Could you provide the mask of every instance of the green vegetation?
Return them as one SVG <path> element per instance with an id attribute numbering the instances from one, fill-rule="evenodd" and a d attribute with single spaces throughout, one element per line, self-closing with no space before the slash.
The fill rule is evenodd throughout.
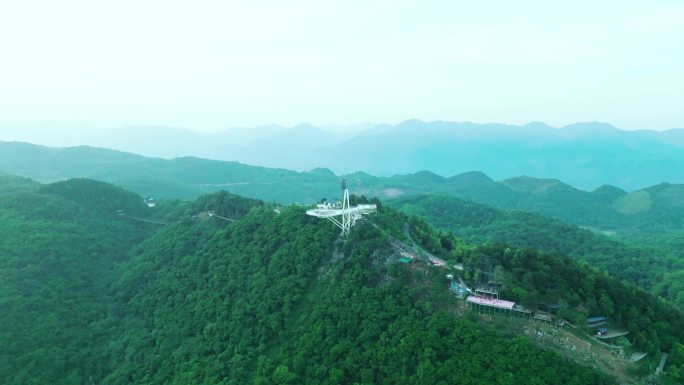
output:
<path id="1" fill-rule="evenodd" d="M 139 212 L 146 208 L 135 195 L 100 182 L 82 180 L 60 183 L 29 192 L 7 194 L 0 196 L 0 329 L 0 384 L 81 384 L 88 378 L 84 373 L 94 373 L 101 363 L 98 359 L 109 338 L 106 317 L 111 310 L 109 303 L 109 287 L 115 277 L 113 270 L 117 264 L 127 259 L 132 249 L 153 231 L 149 225 L 119 220 L 114 211 L 103 209 L 103 200 L 83 199 L 87 196 L 113 199 L 119 207 Z"/>
<path id="2" fill-rule="evenodd" d="M 315 169 L 309 172 L 302 172 L 251 166 L 235 162 L 217 161 L 194 158 L 180 158 L 169 160 L 144 157 L 110 150 L 86 147 L 56 149 L 21 143 L 0 142 L 0 170 L 48 183 L 70 178 L 85 177 L 114 183 L 144 196 L 173 199 L 194 199 L 204 194 L 225 190 L 242 195 L 283 204 L 319 202 L 323 197 L 333 200 L 340 196 L 339 185 L 342 177 L 351 191 L 371 197 L 390 198 L 420 194 L 430 194 L 459 197 L 499 208 L 534 212 L 599 232 L 606 232 L 624 240 L 637 236 L 659 235 L 684 231 L 684 185 L 664 183 L 630 193 L 611 186 L 602 186 L 591 192 L 580 190 L 554 179 L 518 177 L 496 182 L 481 172 L 469 172 L 446 178 L 427 171 L 389 177 L 377 177 L 361 172 L 338 176 L 326 169 Z"/>
<path id="3" fill-rule="evenodd" d="M 638 191 L 626 195 L 617 199 L 613 202 L 613 208 L 617 213 L 629 215 L 648 212 L 652 208 L 652 203 L 649 192 L 644 191 Z"/>
<path id="4" fill-rule="evenodd" d="M 639 247 L 646 248 L 657 251 L 663 261 L 672 261 L 672 267 L 663 273 L 661 278 L 657 281 L 653 292 L 665 298 L 667 298 L 684 310 L 684 265 L 684 235 L 684 231 L 675 231 L 659 235 L 655 234 L 653 235 L 633 236 L 624 240 L 626 244 L 635 247 Z"/>
<path id="5" fill-rule="evenodd" d="M 582 325 L 587 316 L 599 314 L 608 317 L 618 325 L 625 325 L 630 331 L 630 340 L 637 347 L 653 356 L 673 348 L 674 344 L 684 339 L 684 314 L 673 306 L 628 283 L 614 279 L 601 271 L 584 264 L 579 264 L 571 258 L 526 247 L 522 248 L 502 245 L 487 245 L 471 246 L 458 241 L 450 235 L 432 230 L 421 220 L 413 217 L 409 220 L 414 237 L 432 253 L 446 256 L 450 262 L 463 262 L 466 281 L 475 286 L 493 281 L 497 282 L 503 297 L 522 304 L 529 308 L 555 308 L 562 317 Z"/>
<path id="6" fill-rule="evenodd" d="M 457 301 L 446 290 L 443 271 L 421 263 L 397 264 L 396 242 L 418 242 L 418 247 L 453 262 L 464 262 L 466 279 L 470 284 L 482 279 L 483 261 L 490 264 L 501 281 L 504 296 L 530 306 L 561 302 L 560 312 L 570 319 L 581 320 L 580 306 L 592 312 L 600 312 L 630 327 L 630 343 L 656 357 L 663 351 L 672 352 L 673 360 L 666 377 L 675 382 L 680 374 L 680 345 L 684 340 L 684 318 L 680 312 L 640 290 L 563 256 L 514 247 L 468 245 L 449 233 L 434 230 L 425 222 L 381 205 L 371 222 L 359 223 L 346 240 L 339 240 L 338 229 L 328 222 L 304 215 L 304 207 L 292 206 L 275 210 L 273 205 L 223 192 L 204 196 L 194 202 L 161 202 L 153 209 L 146 206 L 140 196 L 102 182 L 78 179 L 0 195 L 0 305 L 0 384 L 133 384 L 451 384 L 613 384 L 614 379 L 537 347 L 525 337 L 510 336 L 457 314 Z M 164 219 L 165 226 L 139 221 L 132 217 Z M 228 221 L 207 214 L 211 212 L 232 220 Z M 366 201 L 365 197 L 353 197 L 354 202 Z"/>
<path id="7" fill-rule="evenodd" d="M 669 358 L 669 363 L 666 370 L 665 384 L 679 384 L 684 383 L 684 344 L 675 344 L 673 349 Z"/>
<path id="8" fill-rule="evenodd" d="M 643 246 L 635 244 L 626 244 L 606 236 L 536 214 L 502 210 L 452 197 L 423 195 L 395 199 L 387 202 L 388 205 L 408 214 L 420 217 L 437 227 L 451 232 L 458 237 L 475 244 L 495 243 L 542 250 L 547 252 L 566 255 L 585 262 L 592 266 L 606 271 L 615 277 L 629 281 L 645 289 L 650 290 L 676 302 L 680 292 L 671 286 L 662 287 L 664 280 L 672 285 L 677 285 L 676 280 L 670 278 L 672 270 L 684 269 L 684 256 L 669 256 L 662 252 L 663 246 L 654 243 Z M 672 239 L 672 250 L 682 244 Z"/>
<path id="9" fill-rule="evenodd" d="M 612 383 L 610 379 L 570 363 L 551 353 L 541 352 L 523 338 L 508 339 L 447 314 L 448 303 L 439 272 L 412 272 L 407 267 L 386 263 L 391 249 L 382 233 L 369 224 L 359 225 L 344 244 L 334 242 L 339 231 L 330 224 L 305 216 L 302 208 L 291 207 L 278 214 L 264 206 L 253 208 L 245 217 L 234 223 L 184 221 L 163 230 L 144 243 L 139 254 L 129 262 L 128 274 L 114 285 L 115 296 L 122 304 L 125 327 L 111 354 L 115 366 L 103 383 L 160 383 L 291 384 L 370 384 L 503 383 Z M 378 216 L 379 223 L 389 221 L 398 214 L 390 212 Z"/>
<path id="10" fill-rule="evenodd" d="M 69 178 L 91 178 L 116 184 L 144 196 L 172 199 L 194 199 L 204 194 L 225 190 L 251 197 L 284 203 L 301 202 L 317 202 L 323 197 L 339 197 L 339 180 L 334 174 L 317 171 L 302 173 L 281 169 L 272 169 L 241 164 L 236 162 L 216 161 L 189 157 L 170 160 L 146 157 L 105 149 L 88 147 L 54 148 L 11 142 L 0 142 L 0 171 L 32 178 L 44 183 L 50 183 Z"/>
<path id="11" fill-rule="evenodd" d="M 660 350 L 680 352 L 670 357 L 669 379 L 664 382 L 680 383 L 684 378 L 682 374 L 681 332 L 684 328 L 680 312 L 626 284 L 612 280 L 589 266 L 609 271 L 613 275 L 639 285 L 669 300 L 680 308 L 684 308 L 684 276 L 682 246 L 684 237 L 679 233 L 633 239 L 631 244 L 624 244 L 601 235 L 534 214 L 501 210 L 455 198 L 431 196 L 414 196 L 388 201 L 389 205 L 409 214 L 425 219 L 436 226 L 448 230 L 460 238 L 479 244 L 507 244 L 521 248 L 514 248 L 495 245 L 483 246 L 467 251 L 463 257 L 470 280 L 474 283 L 481 279 L 481 266 L 484 260 L 503 287 L 505 297 L 532 307 L 560 306 L 559 315 L 582 325 L 587 315 L 605 314 L 618 325 L 625 325 L 630 333 L 630 344 L 657 357 Z M 574 264 L 554 254 L 564 254 L 589 263 L 584 266 Z M 547 252 L 533 251 L 534 246 Z"/>
<path id="12" fill-rule="evenodd" d="M 439 280 L 385 263 L 390 248 L 384 235 L 370 225 L 361 226 L 344 244 L 336 243 L 337 228 L 304 215 L 302 207 L 285 208 L 278 214 L 269 205 L 223 193 L 205 197 L 190 205 L 172 204 L 175 221 L 161 227 L 116 216 L 117 209 L 140 216 L 152 213 L 138 196 L 109 185 L 88 180 L 74 180 L 46 186 L 34 192 L 7 194 L 0 202 L 4 238 L 0 241 L 0 266 L 3 312 L 1 316 L 0 383 L 12 384 L 151 383 L 394 383 L 434 383 L 458 379 L 464 383 L 528 383 L 530 379 L 543 383 L 613 383 L 610 379 L 533 347 L 523 339 L 510 340 L 447 314 L 448 302 Z M 231 223 L 202 214 L 210 210 L 236 219 Z M 378 222 L 390 222 L 399 214 L 388 211 Z"/>
<path id="13" fill-rule="evenodd" d="M 676 342 L 684 341 L 684 315 L 673 306 L 658 300 L 644 291 L 611 278 L 605 274 L 585 266 L 578 265 L 569 258 L 528 249 L 519 249 L 502 246 L 479 246 L 464 257 L 467 274 L 475 281 L 483 260 L 490 260 L 498 282 L 502 284 L 501 292 L 505 298 L 518 302 L 530 308 L 560 305 L 559 315 L 581 325 L 588 315 L 602 315 L 610 318 L 616 325 L 624 325 L 630 332 L 629 340 L 638 348 L 654 356 L 658 356 L 660 351 L 670 351 Z M 497 275 L 497 266 L 503 270 Z"/>
<path id="14" fill-rule="evenodd" d="M 0 194 L 2 194 L 20 191 L 31 191 L 36 189 L 40 187 L 40 184 L 30 179 L 2 173 L 0 171 Z"/>

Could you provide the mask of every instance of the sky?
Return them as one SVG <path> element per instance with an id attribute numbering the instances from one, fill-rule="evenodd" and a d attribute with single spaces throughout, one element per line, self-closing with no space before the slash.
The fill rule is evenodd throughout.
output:
<path id="1" fill-rule="evenodd" d="M 82 134 L 127 125 L 173 126 L 208 132 L 269 124 L 295 125 L 304 122 L 321 125 L 379 122 L 396 123 L 409 119 L 515 123 L 542 121 L 557 127 L 579 121 L 605 121 L 623 129 L 684 127 L 684 1 L 513 1 L 365 0 L 216 1 L 76 0 L 47 1 L 0 1 L 0 140 L 13 138 L 37 130 Z"/>

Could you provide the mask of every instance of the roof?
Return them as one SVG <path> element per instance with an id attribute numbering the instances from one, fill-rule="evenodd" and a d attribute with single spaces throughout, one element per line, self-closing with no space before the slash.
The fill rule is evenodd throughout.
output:
<path id="1" fill-rule="evenodd" d="M 446 262 L 438 258 L 430 258 L 429 260 L 432 265 L 439 267 L 446 266 Z"/>
<path id="2" fill-rule="evenodd" d="M 636 362 L 644 358 L 647 354 L 648 353 L 640 352 L 634 352 L 630 357 L 631 360 L 635 362 Z"/>
<path id="3" fill-rule="evenodd" d="M 600 328 L 596 331 L 603 333 L 607 333 L 608 332 L 608 328 L 602 327 L 604 328 Z"/>
<path id="4" fill-rule="evenodd" d="M 466 301 L 473 303 L 481 305 L 510 310 L 512 310 L 515 304 L 514 302 L 507 301 L 503 300 L 493 299 L 489 299 L 477 296 L 468 296 Z"/>
<path id="5" fill-rule="evenodd" d="M 465 285 L 463 285 L 459 282 L 455 281 L 451 281 L 450 284 L 450 290 L 455 291 L 462 293 L 466 293 L 470 291 L 469 290 Z"/>
<path id="6" fill-rule="evenodd" d="M 549 321 L 549 322 L 553 320 L 553 318 L 552 316 L 548 314 L 542 313 L 537 312 L 536 314 L 535 312 L 534 319 L 536 320 Z"/>
<path id="7" fill-rule="evenodd" d="M 587 318 L 587 323 L 591 323 L 602 322 L 606 321 L 606 318 L 601 316 L 596 316 L 598 317 L 591 317 Z"/>
<path id="8" fill-rule="evenodd" d="M 532 312 L 531 310 L 527 309 L 521 305 L 515 304 L 513 308 L 514 311 L 523 312 L 521 313 L 531 314 Z"/>

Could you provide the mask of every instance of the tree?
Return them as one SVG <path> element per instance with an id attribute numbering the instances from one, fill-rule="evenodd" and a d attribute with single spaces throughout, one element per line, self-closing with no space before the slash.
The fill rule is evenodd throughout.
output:
<path id="1" fill-rule="evenodd" d="M 272 377 L 275 384 L 280 385 L 288 385 L 295 384 L 297 379 L 297 375 L 293 373 L 289 370 L 288 366 L 280 364 L 275 370 Z"/>

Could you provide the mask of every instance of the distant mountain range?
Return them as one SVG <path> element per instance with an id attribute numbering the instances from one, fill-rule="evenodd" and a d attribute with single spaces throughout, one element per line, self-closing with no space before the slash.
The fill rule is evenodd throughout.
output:
<path id="1" fill-rule="evenodd" d="M 195 158 L 179 158 L 168 160 L 91 147 L 53 148 L 13 142 L 0 142 L 0 171 L 34 179 L 41 182 L 52 182 L 75 177 L 86 177 L 114 183 L 141 194 L 164 198 L 192 199 L 206 193 L 224 190 L 247 196 L 285 204 L 318 202 L 323 198 L 333 200 L 340 196 L 340 184 L 343 178 L 354 194 L 385 199 L 418 194 L 434 194 L 459 197 L 501 208 L 534 212 L 609 234 L 660 234 L 684 230 L 684 185 L 664 183 L 631 192 L 607 185 L 589 192 L 578 189 L 555 179 L 541 179 L 523 176 L 496 181 L 481 172 L 468 172 L 445 178 L 432 172 L 424 171 L 411 174 L 380 177 L 360 172 L 339 176 L 327 169 L 319 168 L 306 172 L 252 166 L 239 163 Z"/>
<path id="2" fill-rule="evenodd" d="M 608 184 L 630 191 L 663 182 L 684 183 L 684 129 L 623 131 L 604 123 L 579 123 L 559 128 L 536 122 L 520 126 L 511 125 L 409 120 L 397 125 L 364 125 L 333 129 L 304 124 L 289 128 L 275 125 L 249 128 L 238 128 L 219 133 L 200 133 L 185 129 L 165 127 L 128 127 L 65 142 L 110 148 L 154 157 L 169 158 L 188 156 L 304 171 L 323 166 L 341 175 L 361 171 L 375 175 L 388 176 L 428 170 L 445 177 L 475 170 L 483 172 L 497 180 L 523 175 L 539 178 L 557 178 L 587 191 Z"/>

